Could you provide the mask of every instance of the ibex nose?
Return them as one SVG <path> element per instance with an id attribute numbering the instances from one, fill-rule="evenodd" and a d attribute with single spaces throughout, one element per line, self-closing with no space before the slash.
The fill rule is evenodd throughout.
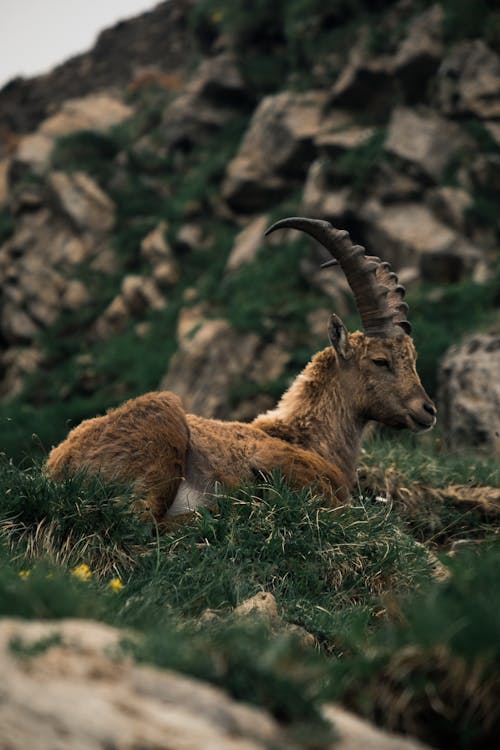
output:
<path id="1" fill-rule="evenodd" d="M 437 413 L 437 410 L 432 402 L 428 401 L 427 401 L 423 403 L 423 407 L 425 411 L 431 415 L 433 417 L 435 417 Z"/>

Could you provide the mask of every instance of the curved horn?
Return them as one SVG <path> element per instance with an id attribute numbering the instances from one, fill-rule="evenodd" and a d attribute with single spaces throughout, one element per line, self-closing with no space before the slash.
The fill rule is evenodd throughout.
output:
<path id="1" fill-rule="evenodd" d="M 347 231 L 334 228 L 328 221 L 298 217 L 291 217 L 276 222 L 265 232 L 266 236 L 278 229 L 291 228 L 304 231 L 322 244 L 332 255 L 342 269 L 353 293 L 366 335 L 370 337 L 391 338 L 411 333 L 411 326 L 406 317 L 408 306 L 403 300 L 405 289 L 398 282 L 397 275 L 391 272 L 389 264 L 381 261 L 378 257 L 365 255 L 365 247 L 353 244 Z M 328 261 L 324 266 L 334 265 L 332 261 Z"/>

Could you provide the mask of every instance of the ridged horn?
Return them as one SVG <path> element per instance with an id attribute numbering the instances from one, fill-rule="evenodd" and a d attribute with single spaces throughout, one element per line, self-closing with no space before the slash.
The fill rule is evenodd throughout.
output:
<path id="1" fill-rule="evenodd" d="M 367 256 L 364 247 L 353 244 L 347 231 L 334 228 L 328 221 L 299 217 L 289 217 L 276 222 L 264 232 L 266 236 L 279 229 L 293 228 L 307 233 L 323 245 L 338 263 L 342 269 L 353 293 L 366 335 L 370 337 L 391 338 L 411 333 L 411 326 L 406 317 L 408 310 L 407 304 L 403 301 L 405 290 L 398 282 L 397 276 L 390 269 L 389 264 L 374 256 Z M 324 266 L 333 265 L 332 261 L 327 261 Z"/>

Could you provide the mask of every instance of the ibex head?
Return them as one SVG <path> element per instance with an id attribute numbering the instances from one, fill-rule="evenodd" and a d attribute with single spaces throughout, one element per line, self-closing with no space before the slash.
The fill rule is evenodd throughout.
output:
<path id="1" fill-rule="evenodd" d="M 340 265 L 352 290 L 365 332 L 349 334 L 338 316 L 332 314 L 329 326 L 329 338 L 335 352 L 340 377 L 350 386 L 349 391 L 357 400 L 357 413 L 368 420 L 372 419 L 395 428 L 407 427 L 416 432 L 432 428 L 436 420 L 436 408 L 425 391 L 416 370 L 416 351 L 410 336 L 411 326 L 407 319 L 408 305 L 403 301 L 405 290 L 388 264 L 373 256 L 366 256 L 364 247 L 352 244 L 348 232 L 335 229 L 326 221 L 294 217 L 278 221 L 267 230 L 266 235 L 280 228 L 295 228 L 306 232 L 319 241 L 333 256 L 323 266 Z"/>

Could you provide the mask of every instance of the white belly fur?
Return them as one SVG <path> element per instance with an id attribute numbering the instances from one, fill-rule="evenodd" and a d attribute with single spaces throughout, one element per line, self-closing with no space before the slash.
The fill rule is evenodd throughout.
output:
<path id="1" fill-rule="evenodd" d="M 174 501 L 167 511 L 167 517 L 193 512 L 199 507 L 209 505 L 213 500 L 213 495 L 203 493 L 195 489 L 184 479 L 180 485 Z"/>

